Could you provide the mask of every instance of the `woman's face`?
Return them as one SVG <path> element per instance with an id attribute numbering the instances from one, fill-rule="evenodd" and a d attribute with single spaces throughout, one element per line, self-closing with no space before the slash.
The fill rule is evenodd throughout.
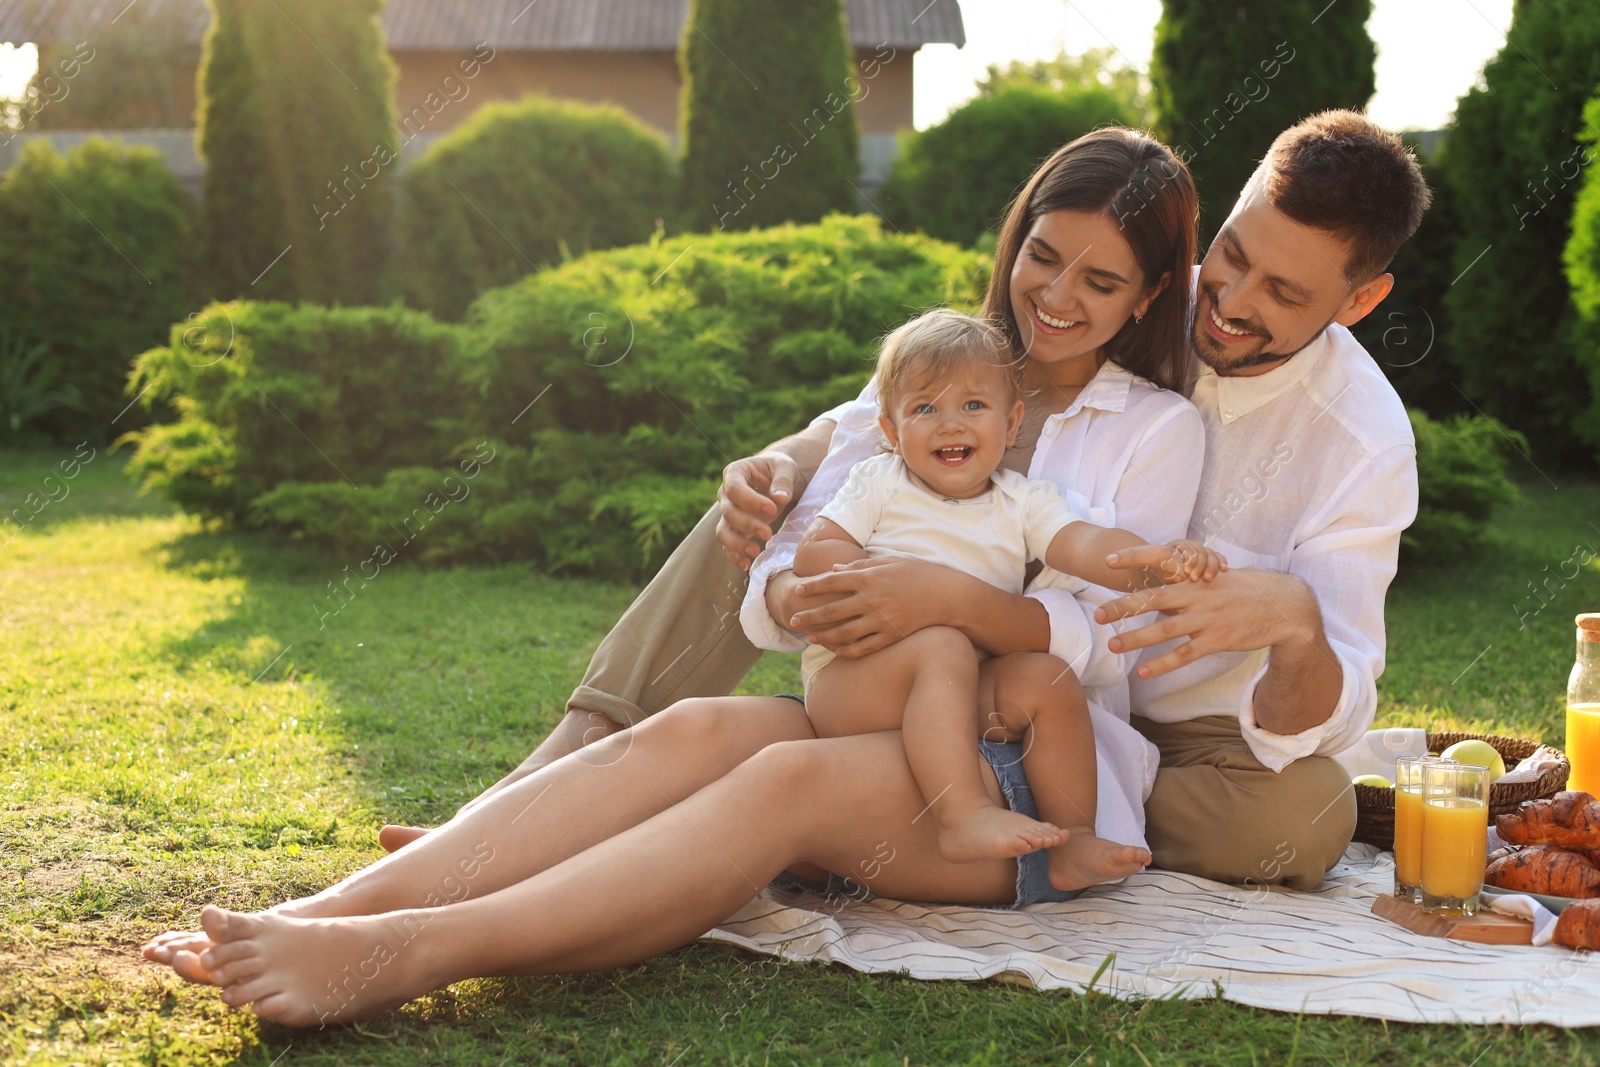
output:
<path id="1" fill-rule="evenodd" d="M 1030 370 L 1049 369 L 1083 382 L 1099 368 L 1099 349 L 1120 331 L 1131 315 L 1142 315 L 1160 289 L 1148 289 L 1132 250 L 1115 223 L 1104 214 L 1062 210 L 1040 215 L 1026 236 L 1009 278 L 1011 303 L 1026 356 L 1036 364 Z"/>

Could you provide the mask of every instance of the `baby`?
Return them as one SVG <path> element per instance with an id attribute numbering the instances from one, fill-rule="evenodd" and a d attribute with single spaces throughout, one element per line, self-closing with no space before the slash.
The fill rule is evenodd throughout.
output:
<path id="1" fill-rule="evenodd" d="M 797 576 L 810 577 L 864 557 L 900 556 L 941 564 L 1020 594 L 1030 559 L 1111 589 L 1134 590 L 1168 582 L 1208 580 L 1227 565 L 1220 555 L 1191 541 L 1175 541 L 1159 568 L 1110 567 L 1107 558 L 1146 543 L 1129 532 L 1082 522 L 1052 484 L 998 468 L 1023 419 L 1021 367 L 997 329 L 969 316 L 940 308 L 903 325 L 884 341 L 876 372 L 882 431 L 894 451 L 860 462 L 802 539 L 793 567 Z M 1134 873 L 1148 860 L 1145 853 L 1095 836 L 1096 786 L 1093 731 L 1083 691 L 1062 661 L 1029 652 L 988 659 L 956 628 L 929 626 L 867 657 L 841 660 L 819 645 L 808 648 L 802 660 L 807 712 L 819 737 L 902 729 L 908 763 L 938 828 L 940 854 L 955 863 L 1048 850 L 1050 880 L 1057 889 L 1071 890 Z M 1026 742 L 1022 764 L 1041 820 L 994 805 L 983 785 L 978 743 L 979 738 Z"/>

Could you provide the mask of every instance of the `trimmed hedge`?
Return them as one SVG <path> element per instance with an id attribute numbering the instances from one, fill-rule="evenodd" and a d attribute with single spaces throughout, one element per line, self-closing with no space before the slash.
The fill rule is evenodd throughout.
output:
<path id="1" fill-rule="evenodd" d="M 907 318 L 933 305 L 979 306 L 990 264 L 976 253 L 918 236 L 887 235 L 873 218 L 836 216 L 815 225 L 711 236 L 696 235 L 597 253 L 483 295 L 461 325 L 440 324 L 420 312 L 237 304 L 212 307 L 203 323 L 207 344 L 186 346 L 176 327 L 171 345 L 141 356 L 137 385 L 152 384 L 150 397 L 170 397 L 183 418 L 140 434 L 133 469 L 151 487 L 194 511 L 286 530 L 353 559 L 371 555 L 380 537 L 389 552 L 429 561 L 531 559 L 550 569 L 636 578 L 650 574 L 712 502 L 720 469 L 858 392 L 870 375 L 879 338 Z M 456 502 L 443 480 L 475 454 L 482 468 Z M 229 320 L 238 328 L 233 352 L 221 357 Z"/>
<path id="2" fill-rule="evenodd" d="M 112 424 L 129 402 L 123 392 L 134 356 L 159 340 L 186 311 L 185 287 L 195 215 L 193 202 L 154 150 L 92 137 L 63 157 L 42 139 L 29 142 L 0 185 L 0 316 L 9 346 L 25 352 L 42 343 L 61 387 L 71 386 L 82 399 L 78 408 L 57 407 L 37 418 L 38 428 L 60 439 L 103 441 L 139 422 L 133 411 Z"/>
<path id="3" fill-rule="evenodd" d="M 422 313 L 402 308 L 329 308 L 273 302 L 213 303 L 190 320 L 172 326 L 169 344 L 139 356 L 129 387 L 147 407 L 169 402 L 180 418 L 175 422 L 150 426 L 127 437 L 136 445 L 129 469 L 147 485 L 191 512 L 231 521 L 248 518 L 256 497 L 283 483 L 335 478 L 355 484 L 377 485 L 393 467 L 444 463 L 459 435 L 468 404 L 456 371 L 457 331 Z"/>
<path id="4" fill-rule="evenodd" d="M 518 102 L 485 105 L 464 125 L 435 144 L 404 174 L 398 220 L 404 259 L 397 264 L 395 286 L 409 303 L 445 318 L 457 319 L 477 295 L 571 256 L 646 240 L 673 208 L 676 179 L 664 139 L 622 109 L 528 97 Z"/>
<path id="5" fill-rule="evenodd" d="M 1040 88 L 1009 88 L 992 95 L 981 96 L 955 110 L 942 122 L 923 131 L 905 134 L 890 175 L 880 192 L 885 215 L 897 226 L 968 246 L 985 233 L 996 230 L 1010 201 L 1040 163 L 1061 146 L 1099 126 L 1131 124 L 1135 119 L 1112 91 L 1098 88 L 1059 93 Z"/>

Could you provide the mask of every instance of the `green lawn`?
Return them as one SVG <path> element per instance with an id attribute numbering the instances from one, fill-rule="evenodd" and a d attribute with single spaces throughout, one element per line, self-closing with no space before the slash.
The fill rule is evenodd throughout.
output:
<path id="1" fill-rule="evenodd" d="M 332 560 L 254 535 L 214 532 L 129 488 L 119 458 L 100 453 L 66 487 L 66 498 L 51 502 L 19 532 L 0 526 L 0 1054 L 8 1063 L 1593 1063 L 1600 1039 L 1549 1029 L 1388 1026 L 1374 1021 L 1295 1017 L 1208 1001 L 1130 1003 L 997 984 L 924 983 L 693 945 L 643 966 L 583 977 L 464 982 L 397 1015 L 353 1028 L 291 1033 L 221 1007 L 213 990 L 191 988 L 142 963 L 137 943 L 158 930 L 193 923 L 203 902 L 261 906 L 320 887 L 378 854 L 374 831 L 383 821 L 438 821 L 514 763 L 551 725 L 599 637 L 630 600 L 630 589 L 576 580 L 550 580 L 523 567 L 428 572 L 389 566 L 334 614 L 328 586 L 359 560 Z M 1600 488 L 1540 481 L 1496 521 L 1493 554 L 1468 567 L 1406 575 L 1390 599 L 1390 668 L 1382 683 L 1381 723 L 1453 724 L 1559 739 L 1573 614 L 1600 606 L 1600 563 L 1563 587 L 1552 577 L 1541 604 L 1529 585 L 1561 573 L 1575 546 L 1600 550 Z M 71 451 L 0 453 L 0 501 L 6 511 L 63 490 L 44 478 Z M 795 664 L 769 659 L 747 683 L 752 692 L 796 687 Z"/>

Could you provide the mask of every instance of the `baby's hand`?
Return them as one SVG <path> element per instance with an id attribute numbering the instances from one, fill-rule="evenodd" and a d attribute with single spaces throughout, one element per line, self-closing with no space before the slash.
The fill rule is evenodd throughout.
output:
<path id="1" fill-rule="evenodd" d="M 1188 581 L 1212 581 L 1217 574 L 1228 569 L 1226 559 L 1213 549 L 1189 539 L 1178 539 L 1168 544 L 1169 558 L 1158 568 L 1162 581 L 1168 585 Z"/>

